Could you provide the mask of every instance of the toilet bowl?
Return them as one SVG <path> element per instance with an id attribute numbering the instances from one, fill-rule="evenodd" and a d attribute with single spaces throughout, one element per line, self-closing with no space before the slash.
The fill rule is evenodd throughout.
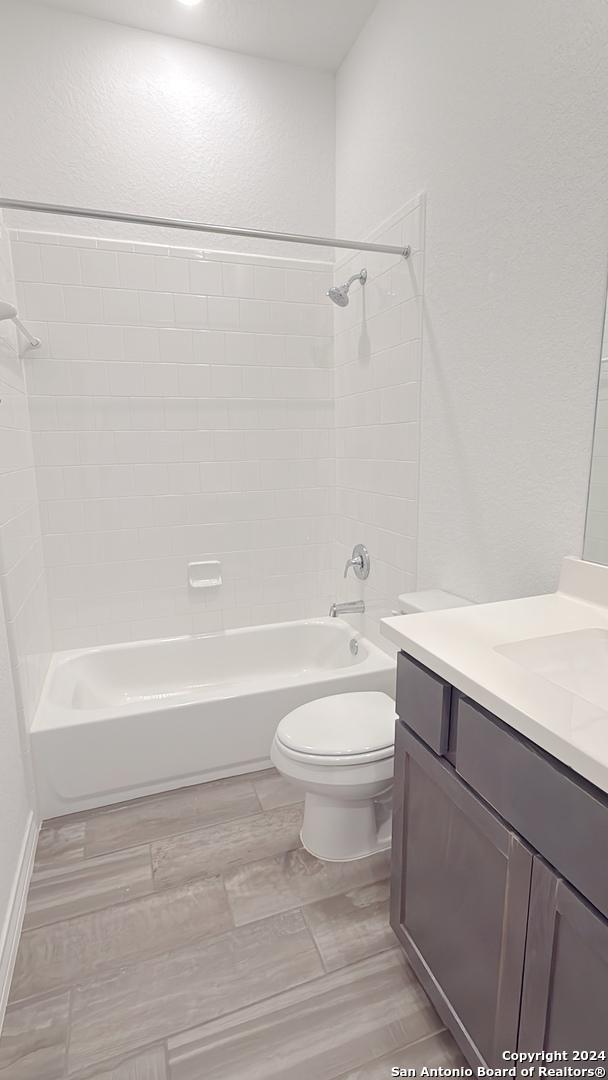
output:
<path id="1" fill-rule="evenodd" d="M 279 723 L 271 749 L 271 759 L 278 771 L 303 790 L 305 797 L 304 819 L 301 834 L 302 845 L 314 856 L 327 861 L 351 861 L 390 847 L 391 799 L 396 714 L 393 700 L 382 692 L 364 691 L 321 698 L 296 708 Z"/>
<path id="2" fill-rule="evenodd" d="M 296 708 L 279 722 L 269 755 L 277 770 L 303 791 L 305 798 L 304 818 L 301 833 L 302 844 L 313 855 L 326 861 L 348 861 L 364 857 L 391 846 L 391 803 L 396 713 L 393 700 L 386 693 L 364 691 L 321 698 Z M 471 601 L 440 590 L 427 590 L 400 595 L 399 599 L 401 614 L 411 614 L 469 605 Z"/>

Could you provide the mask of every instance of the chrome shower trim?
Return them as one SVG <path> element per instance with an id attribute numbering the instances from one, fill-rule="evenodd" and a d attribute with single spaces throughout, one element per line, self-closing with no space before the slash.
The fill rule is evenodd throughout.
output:
<path id="1" fill-rule="evenodd" d="M 349 305 L 349 292 L 351 285 L 358 280 L 363 288 L 367 280 L 368 272 L 364 267 L 361 271 L 352 275 L 346 282 L 341 285 L 334 285 L 326 292 L 326 296 L 337 306 L 343 308 Z"/>

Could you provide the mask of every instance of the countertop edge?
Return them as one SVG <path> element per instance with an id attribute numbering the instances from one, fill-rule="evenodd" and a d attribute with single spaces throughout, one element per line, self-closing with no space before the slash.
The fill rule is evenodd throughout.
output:
<path id="1" fill-rule="evenodd" d="M 591 783 L 601 791 L 608 795 L 608 768 L 576 746 L 529 715 L 498 696 L 489 688 L 478 682 L 471 676 L 456 668 L 448 661 L 421 645 L 403 632 L 392 626 L 390 620 L 384 618 L 381 622 L 381 633 L 400 649 L 448 682 L 459 691 L 567 767 Z"/>

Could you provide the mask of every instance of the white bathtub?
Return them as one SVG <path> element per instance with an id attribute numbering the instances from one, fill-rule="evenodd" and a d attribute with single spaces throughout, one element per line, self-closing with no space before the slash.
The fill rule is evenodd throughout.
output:
<path id="1" fill-rule="evenodd" d="M 268 767 L 272 736 L 281 718 L 296 706 L 320 696 L 361 689 L 394 692 L 395 661 L 339 619 L 321 618 L 227 631 L 216 634 L 137 642 L 54 654 L 32 729 L 32 748 L 42 814 L 47 818 L 169 789 Z M 353 639 L 358 643 L 356 655 L 350 650 Z"/>

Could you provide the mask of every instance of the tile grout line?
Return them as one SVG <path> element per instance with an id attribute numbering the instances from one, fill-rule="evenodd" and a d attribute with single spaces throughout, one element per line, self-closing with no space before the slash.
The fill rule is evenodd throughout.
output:
<path id="1" fill-rule="evenodd" d="M 436 1031 L 430 1033 L 400 1047 L 397 1053 L 401 1050 L 409 1049 L 425 1042 L 432 1038 L 434 1038 L 438 1035 L 448 1031 L 444 1024 L 442 1024 L 441 1028 Z M 439 1015 L 437 1019 L 441 1022 Z"/>
<path id="2" fill-rule="evenodd" d="M 427 1041 L 435 1038 L 448 1030 L 443 1025 L 441 1028 L 417 1039 L 407 1044 L 402 1045 L 394 1050 L 371 1059 L 369 1059 L 354 1068 L 358 1070 L 375 1064 L 383 1058 L 393 1054 L 397 1056 Z M 352 1073 L 352 1069 L 345 1073 L 344 1072 L 333 1078 L 333 1080 L 348 1080 Z"/>
<path id="3" fill-rule="evenodd" d="M 364 961 L 395 950 L 396 944 L 373 952 L 349 963 L 343 963 L 330 971 L 324 960 L 319 945 L 307 916 L 307 910 L 317 903 L 347 895 L 351 888 L 376 884 L 376 881 L 367 881 L 358 886 L 351 885 L 336 892 L 332 891 L 303 903 L 301 899 L 292 907 L 284 908 L 280 911 L 271 913 L 237 926 L 234 912 L 226 886 L 226 877 L 231 870 L 249 866 L 272 856 L 266 856 L 228 865 L 221 872 L 199 874 L 193 881 L 201 881 L 212 878 L 219 878 L 226 902 L 226 909 L 231 927 L 202 938 L 197 938 L 197 942 L 209 942 L 226 935 L 237 929 L 241 929 L 293 911 L 300 912 L 306 939 L 318 957 L 321 973 L 294 985 L 301 986 L 349 969 Z M 292 803 L 280 804 L 276 807 L 264 808 L 254 784 L 249 781 L 249 787 L 255 797 L 255 801 L 260 809 L 248 814 L 226 819 L 179 833 L 154 839 L 150 841 L 110 850 L 94 855 L 86 856 L 86 833 L 88 821 L 84 814 L 83 856 L 80 863 L 89 861 L 94 864 L 97 859 L 102 860 L 121 853 L 127 853 L 137 847 L 147 848 L 146 861 L 149 865 L 151 878 L 151 886 L 150 890 L 138 896 L 124 898 L 113 904 L 108 902 L 102 908 L 95 908 L 91 911 L 83 911 L 63 919 L 58 919 L 38 927 L 31 927 L 27 933 L 63 923 L 67 923 L 113 909 L 140 902 L 144 902 L 153 895 L 160 895 L 188 887 L 192 883 L 189 880 L 175 884 L 163 884 L 160 889 L 155 888 L 152 849 L 152 844 L 171 840 L 172 836 L 189 836 L 194 832 L 205 833 L 206 830 L 236 822 L 254 819 L 299 805 Z M 118 965 L 110 964 L 106 970 L 84 979 L 74 979 L 71 984 L 19 999 L 10 1003 L 16 1007 L 20 1007 L 34 1001 L 57 997 L 67 992 L 69 996 L 68 1027 L 65 1046 L 65 1057 L 64 1080 L 67 1080 L 67 1072 L 72 1035 L 72 1020 L 75 991 L 81 984 L 85 986 L 92 980 L 109 976 Z M 78 863 L 66 863 L 55 867 L 52 863 L 44 870 L 55 871 L 69 879 L 70 873 Z M 134 957 L 126 967 L 132 967 L 143 961 L 175 951 L 175 947 L 140 957 Z M 168 1047 L 168 1040 L 180 1032 L 172 1032 L 164 1037 L 162 1044 L 165 1048 L 165 1055 L 169 1068 Z M 279 991 L 259 1001 L 266 1001 L 280 995 L 284 991 Z M 300 848 L 289 848 L 287 852 L 278 852 L 281 857 L 292 851 L 296 851 Z M 227 1017 L 235 1012 L 239 1012 L 241 1008 L 221 1014 Z M 95 1066 L 97 1070 L 103 1066 L 103 1061 Z M 181 1031 L 191 1030 L 191 1025 Z M 189 946 L 178 945 L 177 949 Z M 146 1047 L 139 1047 L 139 1052 Z"/>
<path id="4" fill-rule="evenodd" d="M 316 975 L 311 978 L 295 983 L 287 988 L 287 990 L 281 990 L 262 998 L 256 1000 L 248 1005 L 240 1006 L 236 1009 L 230 1010 L 220 1015 L 209 1019 L 200 1024 L 196 1024 L 190 1027 L 181 1029 L 173 1032 L 166 1037 L 167 1042 L 177 1036 L 185 1035 L 189 1031 L 193 1031 L 231 1016 L 236 1016 L 239 1012 L 244 1011 L 252 1007 L 261 1005 L 272 1001 L 292 992 L 321 981 L 336 973 L 323 971 L 320 975 Z M 374 959 L 380 953 L 344 966 L 336 971 L 344 971 L 368 960 Z M 385 952 L 396 951 L 400 951 L 398 944 L 394 950 L 384 950 Z M 408 964 L 408 970 L 411 970 Z"/>
<path id="5" fill-rule="evenodd" d="M 403 952 L 397 942 L 394 948 L 383 949 L 382 953 L 374 954 L 361 960 L 356 960 L 352 963 L 348 963 L 335 971 L 323 971 L 321 975 L 315 975 L 291 986 L 284 990 L 279 990 L 265 998 L 260 998 L 248 1005 L 240 1005 L 239 1009 L 233 1009 L 214 1017 L 200 1024 L 195 1024 L 191 1027 L 182 1028 L 178 1031 L 172 1031 L 171 1035 L 166 1036 L 167 1041 L 181 1035 L 186 1035 L 188 1031 L 192 1031 L 205 1027 L 209 1024 L 213 1024 L 220 1020 L 224 1021 L 226 1017 L 235 1015 L 256 1005 L 264 1004 L 276 998 L 280 998 L 294 990 L 297 990 L 304 986 L 309 986 L 315 983 L 319 983 L 326 978 L 335 974 L 339 971 L 346 971 L 350 968 L 355 968 L 357 964 L 364 963 L 368 960 L 372 960 L 384 953 L 400 952 L 403 957 Z M 419 985 L 418 980 L 407 964 L 408 970 Z"/>
<path id="6" fill-rule="evenodd" d="M 118 908 L 146 899 L 153 895 L 161 894 L 173 888 L 179 888 L 190 883 L 186 882 L 176 886 L 169 885 L 159 889 L 155 888 L 150 844 L 137 845 L 148 849 L 148 858 L 150 866 L 150 887 L 148 891 L 141 893 L 136 896 L 130 896 L 105 903 L 98 907 L 94 907 L 89 910 L 79 912 L 60 918 L 55 918 L 43 923 L 23 929 L 22 936 L 53 926 L 91 916 L 111 909 Z M 192 880 L 203 880 L 220 876 L 219 874 L 208 874 Z M 135 850 L 135 848 L 128 848 L 124 851 Z M 98 856 L 102 859 L 107 856 Z"/>
<path id="7" fill-rule="evenodd" d="M 208 943 L 233 932 L 279 916 L 298 911 L 298 907 L 284 909 L 264 916 L 245 924 L 236 924 L 226 889 L 222 873 L 208 875 L 175 885 L 168 886 L 155 892 L 151 892 L 135 898 L 89 912 L 85 912 L 50 924 L 54 926 L 86 918 L 97 913 L 124 907 L 164 893 L 187 888 L 197 881 L 220 879 L 227 902 L 227 911 L 232 923 L 231 927 L 209 935 L 204 935 L 194 941 L 155 952 L 145 953 L 126 964 L 119 958 L 88 977 L 79 980 L 78 985 L 86 985 L 91 982 L 95 982 L 108 976 L 122 968 L 130 968 L 146 961 L 168 955 L 175 951 Z M 20 998 L 9 1000 L 10 1006 L 20 1006 L 40 1000 L 73 993 L 75 983 L 59 985 L 47 990 Z M 35 930 L 42 930 L 46 927 L 38 927 L 24 932 L 22 936 L 28 935 Z"/>
<path id="8" fill-rule="evenodd" d="M 237 787 L 241 783 L 246 783 L 253 787 L 255 782 L 253 778 L 265 773 L 275 772 L 272 766 L 261 769 L 193 784 L 186 784 L 130 799 L 124 799 L 114 803 L 92 807 L 69 814 L 49 818 L 42 822 L 41 835 L 45 830 L 69 827 L 70 822 L 74 825 L 82 824 L 85 826 L 91 820 L 114 814 L 152 800 L 168 799 L 172 796 L 177 796 L 201 787 L 208 789 L 214 785 Z M 110 468 L 116 467 L 111 464 L 91 467 Z M 58 466 L 58 468 L 77 468 L 80 466 Z M 180 464 L 180 462 L 173 462 L 170 464 Z"/>
<path id="9" fill-rule="evenodd" d="M 9 999 L 9 1006 L 14 1007 L 67 994 L 72 994 L 76 986 L 84 986 L 110 976 L 122 969 L 126 970 L 146 961 L 169 955 L 173 952 L 188 948 L 192 948 L 215 940 L 240 928 L 235 925 L 229 905 L 227 905 L 229 915 L 233 923 L 231 927 L 212 934 L 198 937 L 193 941 L 155 952 L 146 952 L 126 963 L 120 957 L 100 969 L 93 974 L 80 979 L 77 984 L 69 983 L 58 985 L 50 989 L 21 998 Z M 150 892 L 132 900 L 108 906 L 98 910 L 104 912 L 128 905 L 174 889 L 186 888 L 193 882 L 186 882 L 177 886 L 172 886 L 158 893 Z M 62 921 L 65 923 L 83 919 L 99 912 L 96 910 L 91 912 L 85 912 Z M 23 937 L 36 930 L 44 930 L 45 926 L 24 932 Z M 209 878 L 221 878 L 221 874 L 209 875 Z M 61 926 L 61 921 L 48 925 Z M 262 918 L 273 918 L 272 914 Z M 196 880 L 207 880 L 204 878 Z"/>
<path id="10" fill-rule="evenodd" d="M 167 1080 L 169 1076 L 169 1066 L 167 1038 L 163 1038 L 126 1051 L 119 1051 L 110 1057 L 98 1062 L 94 1062 L 79 1070 L 77 1077 L 67 1071 L 60 1080 L 95 1080 L 100 1075 L 106 1076 L 109 1070 L 111 1076 L 114 1069 L 120 1068 L 125 1064 L 129 1064 L 134 1060 L 152 1050 L 158 1049 L 162 1052 L 167 1070 Z"/>
<path id="11" fill-rule="evenodd" d="M 73 1000 L 74 994 L 72 986 L 69 990 L 68 1015 L 67 1028 L 65 1045 L 64 1062 L 64 1077 L 68 1078 L 69 1053 L 69 1049 L 71 1040 L 72 1022 Z"/>
<path id="12" fill-rule="evenodd" d="M 198 825 L 190 829 L 183 830 L 179 832 L 165 834 L 158 837 L 154 837 L 147 841 L 142 841 L 119 848 L 112 848 L 99 852 L 91 853 L 87 854 L 86 835 L 86 827 L 85 832 L 84 859 L 93 859 L 131 850 L 136 847 L 146 844 L 150 845 L 184 836 L 190 835 L 195 832 L 201 832 L 207 829 L 256 816 L 261 813 L 267 813 L 268 811 L 258 811 L 256 810 L 254 814 L 238 815 L 234 817 L 222 818 L 221 820 L 205 826 Z"/>
<path id="13" fill-rule="evenodd" d="M 299 908 L 300 911 L 309 935 L 312 941 L 320 961 L 323 970 L 325 974 L 329 974 L 329 972 L 317 941 L 304 909 L 304 905 Z"/>
<path id="14" fill-rule="evenodd" d="M 222 891 L 226 901 L 226 908 L 232 924 L 232 929 L 235 930 L 239 928 L 236 923 L 234 914 L 226 887 L 225 878 L 223 873 L 219 875 L 221 882 Z"/>
<path id="15" fill-rule="evenodd" d="M 243 930 L 266 920 L 290 913 L 301 912 L 307 933 L 310 938 L 321 963 L 324 974 L 331 975 L 362 961 L 391 951 L 396 945 L 390 945 L 371 954 L 331 969 L 327 967 L 312 929 L 306 915 L 306 909 L 325 900 L 337 899 L 347 894 L 348 889 L 341 893 L 331 893 L 326 896 L 304 903 L 298 901 L 294 906 L 288 907 L 245 923 L 237 923 L 232 905 L 225 885 L 224 874 L 209 875 L 209 878 L 220 878 L 227 905 L 227 911 L 233 926 L 217 933 L 202 936 L 194 942 L 174 946 L 170 949 L 147 953 L 133 959 L 127 964 L 118 959 L 87 978 L 81 979 L 77 985 L 85 985 L 107 977 L 122 968 L 131 968 L 140 963 L 167 955 L 174 951 L 213 941 L 237 930 Z M 26 1003 L 62 995 L 66 993 L 70 993 L 70 1012 L 71 1008 L 74 984 L 64 984 L 43 992 L 10 1001 L 11 1006 L 20 1006 Z M 126 906 L 126 904 L 144 900 L 153 895 L 160 895 L 164 892 L 187 887 L 191 882 L 186 882 L 181 885 L 168 887 L 158 893 L 149 893 L 129 901 L 118 903 L 99 910 L 105 911 Z M 97 911 L 83 913 L 62 921 L 67 922 L 97 914 Z M 49 925 L 60 925 L 60 922 Z"/>
<path id="16" fill-rule="evenodd" d="M 381 955 L 385 952 L 399 952 L 397 945 L 393 950 L 385 950 L 381 953 L 375 954 L 362 960 L 346 965 L 335 972 L 328 972 L 324 969 L 319 975 L 297 982 L 285 989 L 258 999 L 246 1005 L 234 1009 L 230 1009 L 220 1015 L 188 1027 L 175 1030 L 166 1035 L 160 1042 L 167 1044 L 167 1059 L 170 1066 L 168 1044 L 169 1040 L 215 1022 L 219 1019 L 223 1020 L 228 1017 L 235 1016 L 240 1012 L 255 1006 L 259 1006 L 281 997 L 285 994 L 313 984 L 333 975 L 340 971 L 344 971 L 368 960 L 374 959 L 376 955 Z M 134 1055 L 143 1051 L 147 1046 L 155 1044 L 146 1044 L 135 1047 L 128 1051 Z M 91 1063 L 87 1068 L 93 1068 L 94 1066 L 98 1069 L 104 1065 L 103 1061 Z"/>

